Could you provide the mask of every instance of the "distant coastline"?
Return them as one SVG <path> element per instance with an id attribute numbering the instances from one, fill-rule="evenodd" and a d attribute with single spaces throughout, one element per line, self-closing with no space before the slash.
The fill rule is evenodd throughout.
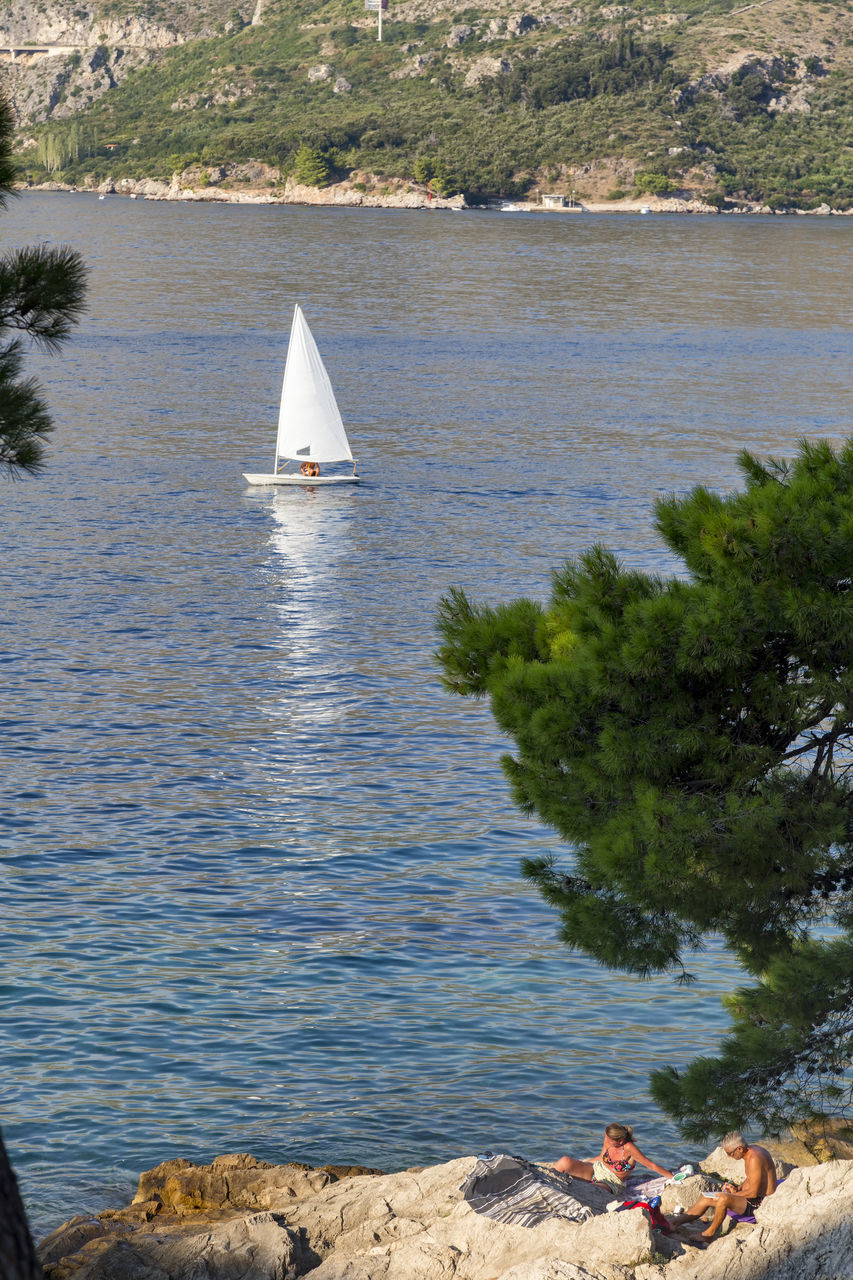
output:
<path id="1" fill-rule="evenodd" d="M 794 216 L 853 216 L 853 210 L 836 210 L 825 204 L 813 209 L 794 208 L 774 210 L 757 202 L 739 202 L 728 208 L 719 209 L 699 199 L 673 196 L 650 196 L 609 201 L 578 201 L 560 206 L 533 200 L 495 201 L 488 204 L 468 204 L 462 194 L 451 197 L 430 196 L 425 190 L 406 188 L 361 191 L 351 183 L 334 184 L 323 188 L 302 186 L 289 179 L 283 188 L 271 190 L 253 186 L 232 187 L 192 185 L 175 175 L 171 182 L 155 179 L 130 179 L 108 180 L 96 186 L 75 186 L 53 181 L 35 185 L 16 183 L 17 191 L 60 192 L 184 203 L 214 203 L 426 210 L 481 210 L 573 215 L 586 214 L 670 214 Z"/>

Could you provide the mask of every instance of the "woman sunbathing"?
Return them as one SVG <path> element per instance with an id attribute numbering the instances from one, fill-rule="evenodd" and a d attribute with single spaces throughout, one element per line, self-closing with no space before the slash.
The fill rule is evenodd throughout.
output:
<path id="1" fill-rule="evenodd" d="M 606 1128 L 601 1152 L 598 1158 L 592 1161 L 581 1160 L 565 1155 L 555 1162 L 554 1169 L 580 1179 L 606 1185 L 622 1192 L 630 1173 L 637 1162 L 664 1177 L 671 1178 L 673 1173 L 646 1158 L 633 1141 L 633 1129 L 617 1123 L 611 1123 Z"/>

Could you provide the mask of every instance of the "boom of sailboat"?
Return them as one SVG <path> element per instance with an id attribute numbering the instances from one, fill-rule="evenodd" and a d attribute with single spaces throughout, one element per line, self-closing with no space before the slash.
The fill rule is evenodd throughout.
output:
<path id="1" fill-rule="evenodd" d="M 273 469 L 270 473 L 242 473 L 249 485 L 324 485 L 359 482 L 356 467 L 330 380 L 301 307 L 296 304 L 292 323 L 284 373 Z M 320 466 L 352 462 L 352 473 L 325 473 Z"/>

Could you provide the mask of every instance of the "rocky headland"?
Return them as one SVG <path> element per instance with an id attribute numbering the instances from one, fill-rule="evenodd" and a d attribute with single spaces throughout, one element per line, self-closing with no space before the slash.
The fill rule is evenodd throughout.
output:
<path id="1" fill-rule="evenodd" d="M 360 1167 L 271 1165 L 245 1154 L 221 1156 L 205 1167 L 178 1158 L 141 1175 L 134 1202 L 124 1208 L 71 1219 L 43 1242 L 39 1250 L 46 1280 L 292 1280 L 310 1273 L 314 1280 L 736 1280 L 849 1280 L 853 1275 L 853 1164 L 851 1144 L 837 1139 L 817 1153 L 834 1157 L 821 1163 L 799 1142 L 773 1150 L 783 1184 L 756 1212 L 756 1225 L 736 1225 L 701 1252 L 680 1236 L 655 1232 L 644 1209 L 606 1212 L 604 1201 L 584 1223 L 553 1217 L 534 1227 L 505 1224 L 476 1213 L 459 1189 L 476 1164 L 476 1156 L 390 1174 Z M 742 1168 L 717 1148 L 701 1163 L 702 1172 L 663 1190 L 663 1213 L 691 1204 L 720 1178 L 743 1176 Z"/>

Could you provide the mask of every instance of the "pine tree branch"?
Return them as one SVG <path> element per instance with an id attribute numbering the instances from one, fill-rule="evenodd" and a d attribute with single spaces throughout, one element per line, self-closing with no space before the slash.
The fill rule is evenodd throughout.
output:
<path id="1" fill-rule="evenodd" d="M 0 328 L 20 330 L 48 350 L 55 350 L 66 340 L 85 307 L 85 291 L 87 271 L 79 254 L 69 247 L 33 246 L 13 251 L 0 258 Z"/>

